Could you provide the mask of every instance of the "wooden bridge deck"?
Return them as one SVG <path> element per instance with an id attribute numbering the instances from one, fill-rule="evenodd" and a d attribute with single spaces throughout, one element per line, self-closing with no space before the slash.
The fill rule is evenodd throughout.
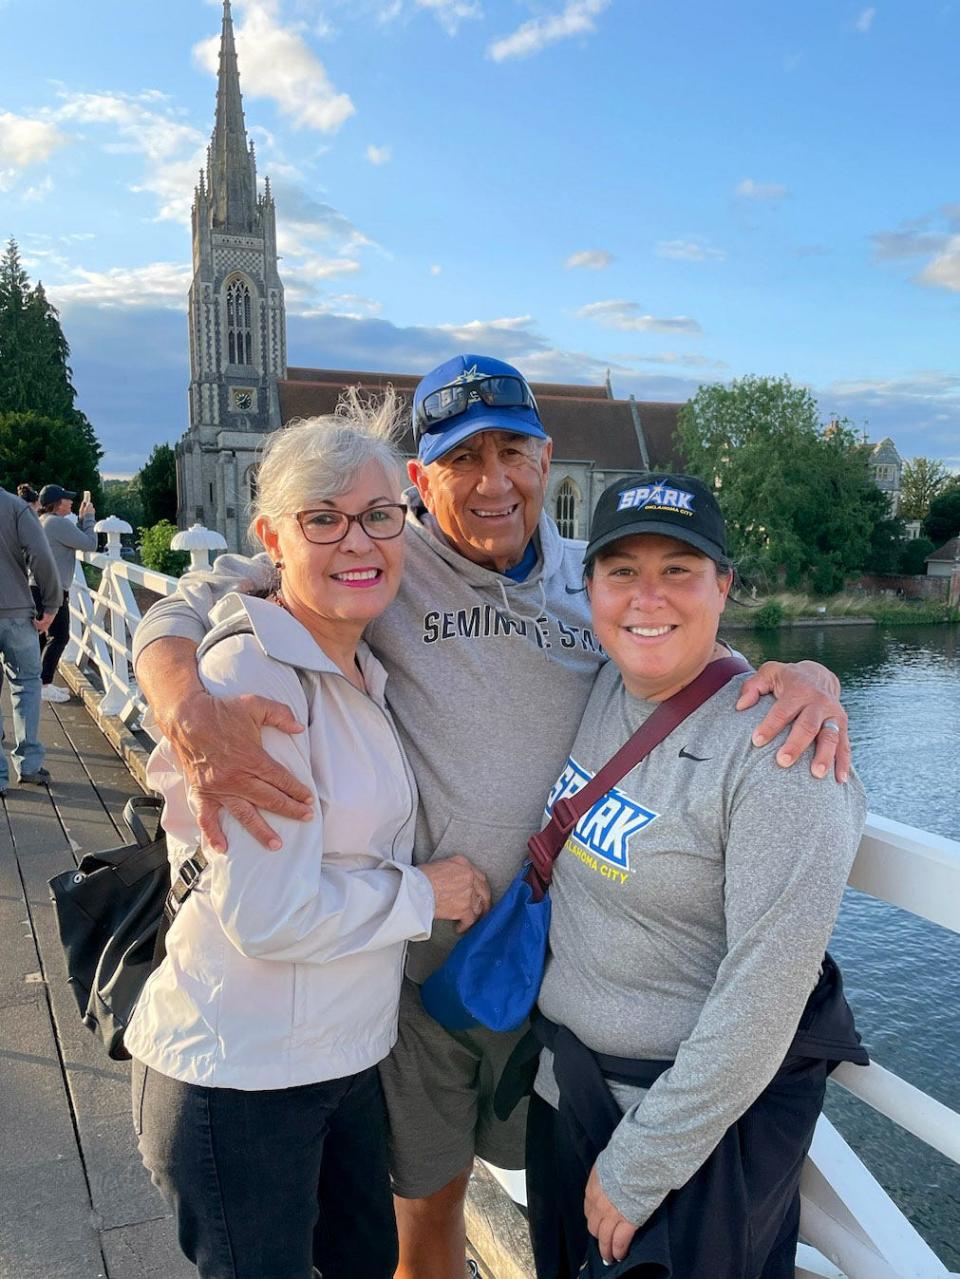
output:
<path id="1" fill-rule="evenodd" d="M 74 864 L 84 852 L 114 846 L 129 838 L 120 816 L 127 798 L 138 791 L 135 781 L 79 701 L 43 705 L 41 736 L 53 781 L 49 788 L 9 786 L 0 813 L 0 1279 L 180 1279 L 197 1273 L 179 1254 L 168 1210 L 140 1164 L 132 1128 L 127 1065 L 110 1062 L 80 1021 L 67 984 L 47 887 L 48 878 Z M 9 699 L 4 689 L 4 720 L 10 745 Z"/>

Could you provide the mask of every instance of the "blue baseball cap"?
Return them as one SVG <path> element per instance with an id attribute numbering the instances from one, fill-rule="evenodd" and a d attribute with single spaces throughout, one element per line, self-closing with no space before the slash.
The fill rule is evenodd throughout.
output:
<path id="1" fill-rule="evenodd" d="M 470 353 L 453 357 L 423 377 L 416 389 L 413 401 L 413 425 L 420 461 L 428 465 L 473 435 L 488 430 L 506 431 L 545 440 L 549 438 L 543 428 L 534 396 L 526 380 L 515 367 L 493 358 Z"/>

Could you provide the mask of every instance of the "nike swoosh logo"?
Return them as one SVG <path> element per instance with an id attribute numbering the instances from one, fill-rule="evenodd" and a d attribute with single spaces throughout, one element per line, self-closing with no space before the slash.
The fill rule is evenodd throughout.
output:
<path id="1" fill-rule="evenodd" d="M 565 592 L 569 595 L 577 595 L 585 592 L 585 587 L 572 588 L 568 584 L 565 588 Z"/>
<path id="2" fill-rule="evenodd" d="M 679 758 L 683 758 L 691 760 L 695 762 L 706 762 L 713 757 L 698 757 L 688 752 L 682 747 L 679 751 Z"/>

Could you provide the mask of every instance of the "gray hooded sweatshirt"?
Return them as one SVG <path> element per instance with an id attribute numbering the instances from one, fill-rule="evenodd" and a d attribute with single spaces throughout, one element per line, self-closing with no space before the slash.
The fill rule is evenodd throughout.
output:
<path id="1" fill-rule="evenodd" d="M 553 521 L 542 514 L 537 531 L 538 563 L 523 583 L 468 561 L 445 542 L 412 489 L 405 495 L 411 506 L 407 529 L 407 565 L 396 601 L 366 629 L 365 637 L 389 673 L 388 699 L 419 786 L 420 804 L 414 853 L 415 864 L 462 853 L 487 874 L 496 898 L 504 891 L 524 860 L 527 838 L 541 826 L 543 801 L 574 738 L 596 673 L 606 658 L 590 629 L 589 608 L 582 580 L 583 543 L 561 539 Z M 213 571 L 185 574 L 177 594 L 152 606 L 135 633 L 135 660 L 152 641 L 172 635 L 202 641 L 213 604 L 229 591 L 263 595 L 276 584 L 269 557 L 220 556 Z M 408 975 L 421 982 L 440 963 L 457 939 L 452 923 L 437 921 L 430 940 L 410 947 Z"/>

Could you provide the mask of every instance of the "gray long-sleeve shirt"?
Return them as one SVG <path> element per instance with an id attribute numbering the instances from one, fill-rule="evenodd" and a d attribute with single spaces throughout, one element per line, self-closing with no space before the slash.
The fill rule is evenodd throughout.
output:
<path id="1" fill-rule="evenodd" d="M 35 512 L 28 504 L 15 495 L 0 488 L 0 616 L 7 618 L 33 618 L 36 608 L 28 583 L 29 575 L 33 576 L 40 589 L 45 613 L 56 612 L 62 601 L 60 579 L 51 549 Z"/>
<path id="2" fill-rule="evenodd" d="M 41 516 L 40 521 L 54 556 L 61 584 L 62 591 L 68 591 L 73 580 L 77 551 L 96 551 L 98 542 L 97 535 L 94 531 L 95 515 L 85 514 L 77 525 L 70 518 L 49 513 Z"/>
<path id="3" fill-rule="evenodd" d="M 547 1017 L 568 1027 L 592 1050 L 623 1057 L 675 1060 L 649 1090 L 615 1084 L 611 1088 L 625 1114 L 596 1165 L 603 1189 L 621 1213 L 639 1225 L 646 1221 L 669 1191 L 685 1184 L 779 1069 L 817 975 L 866 815 L 865 792 L 855 775 L 845 786 L 812 778 L 807 760 L 786 771 L 774 763 L 780 740 L 756 750 L 749 739 L 769 703 L 739 714 L 733 709 L 744 677 L 737 677 L 680 726 L 581 820 L 554 866 L 549 958 L 538 1004 Z M 576 793 L 643 722 L 655 706 L 630 696 L 612 663 L 599 674 L 568 762 L 550 796 L 550 806 L 562 795 Z M 543 1056 L 535 1090 L 555 1106 L 557 1092 L 549 1054 Z"/>

